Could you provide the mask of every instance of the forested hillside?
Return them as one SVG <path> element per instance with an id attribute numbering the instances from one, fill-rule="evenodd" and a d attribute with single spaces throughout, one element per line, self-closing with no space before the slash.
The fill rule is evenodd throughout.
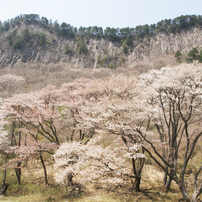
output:
<path id="1" fill-rule="evenodd" d="M 130 66 L 139 61 L 150 61 L 158 57 L 168 55 L 174 55 L 178 50 L 185 54 L 195 47 L 200 49 L 202 46 L 202 34 L 201 30 L 202 22 L 202 16 L 181 16 L 174 19 L 163 20 L 155 24 L 138 26 L 134 28 L 113 28 L 107 27 L 105 30 L 101 27 L 83 27 L 77 28 L 64 22 L 61 24 L 57 23 L 35 14 L 21 15 L 0 24 L 0 68 L 7 67 L 18 66 L 24 64 L 61 64 L 73 68 L 90 68 L 105 67 L 113 69 L 122 66 Z"/>

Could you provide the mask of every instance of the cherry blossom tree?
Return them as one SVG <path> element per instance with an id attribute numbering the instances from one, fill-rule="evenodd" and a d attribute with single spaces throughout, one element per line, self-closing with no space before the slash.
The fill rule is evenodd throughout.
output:
<path id="1" fill-rule="evenodd" d="M 2 151 L 6 151 L 4 150 L 8 149 L 9 145 L 9 141 L 8 134 L 4 127 L 4 126 L 6 123 L 4 114 L 2 110 L 0 108 L 0 150 Z M 8 188 L 9 184 L 7 183 L 6 182 L 7 166 L 7 160 L 8 156 L 9 155 L 5 154 L 5 158 L 4 175 L 3 180 L 1 186 L 0 194 L 2 195 L 6 195 L 6 192 Z M 2 104 L 3 100 L 4 99 L 0 98 L 0 107 Z"/>
<path id="2" fill-rule="evenodd" d="M 202 65 L 187 65 L 183 64 L 176 67 L 165 67 L 160 70 L 153 70 L 148 73 L 141 75 L 139 83 L 146 95 L 144 109 L 148 113 L 151 129 L 156 126 L 159 136 L 159 140 L 158 142 L 155 134 L 152 135 L 147 133 L 147 131 L 142 128 L 137 128 L 137 131 L 141 136 L 146 144 L 144 144 L 144 149 L 150 156 L 165 172 L 169 177 L 167 184 L 166 189 L 169 190 L 172 179 L 177 183 L 185 200 L 189 200 L 189 196 L 186 190 L 185 181 L 185 172 L 198 140 L 201 136 L 202 132 L 197 124 L 201 122 L 202 98 Z M 201 170 L 200 167 L 195 177 L 195 193 L 192 200 L 196 202 L 196 198 L 202 193 L 201 186 L 202 185 L 196 186 L 198 177 Z M 180 160 L 182 167 L 180 170 L 178 166 Z M 161 145 L 161 153 L 159 150 L 159 145 Z M 182 156 L 178 153 L 184 151 Z"/>
<path id="3" fill-rule="evenodd" d="M 31 159 L 35 158 L 38 153 L 41 161 L 44 171 L 45 184 L 48 185 L 47 173 L 44 162 L 42 156 L 42 152 L 48 152 L 52 154 L 55 152 L 53 151 L 57 149 L 57 145 L 54 143 L 49 143 L 35 142 L 29 141 L 30 144 L 17 146 L 13 146 L 11 147 L 7 150 L 6 151 L 7 154 L 14 154 L 18 157 L 15 159 L 10 159 L 7 164 L 7 168 L 9 169 L 14 168 L 16 173 L 18 184 L 22 183 L 21 182 L 21 174 L 22 176 L 21 167 L 22 169 L 21 165 Z"/>
<path id="4" fill-rule="evenodd" d="M 8 134 L 4 127 L 5 124 L 7 123 L 5 119 L 5 115 L 3 111 L 2 109 L 1 111 L 1 107 L 0 110 L 0 150 L 6 150 L 8 147 L 9 143 Z M 3 102 L 3 100 L 1 97 L 0 99 L 0 108 Z"/>
<path id="5" fill-rule="evenodd" d="M 92 80 L 94 81 L 79 83 L 82 81 L 76 80 L 77 84 L 80 83 L 77 87 L 78 87 L 73 93 L 75 99 L 70 98 L 72 104 L 76 106 L 76 113 L 74 113 L 74 117 L 77 123 L 77 127 L 81 128 L 84 132 L 84 130 L 92 129 L 100 134 L 105 133 L 117 135 L 117 137 L 121 137 L 122 142 L 130 153 L 130 148 L 135 145 L 139 145 L 135 155 L 132 155 L 131 162 L 131 170 L 133 173 L 133 178 L 135 179 L 134 186 L 135 190 L 138 191 L 140 190 L 140 186 L 141 174 L 145 159 L 144 152 L 141 145 L 143 140 L 135 130 L 136 123 L 137 119 L 136 120 L 135 114 L 137 110 L 135 103 L 137 102 L 136 81 L 137 79 L 134 77 L 129 77 L 120 75 L 118 76 L 113 76 L 105 80 Z M 70 85 L 76 86 L 75 81 Z M 69 106 L 68 101 L 65 106 Z M 67 86 L 63 86 L 64 88 Z"/>
<path id="6" fill-rule="evenodd" d="M 31 137 L 32 141 L 31 145 L 37 143 L 42 142 L 50 143 L 56 143 L 58 146 L 60 143 L 58 136 L 56 124 L 57 125 L 61 115 L 58 108 L 57 103 L 57 96 L 55 93 L 55 86 L 48 86 L 45 88 L 40 90 L 24 94 L 16 94 L 9 98 L 4 100 L 2 107 L 2 112 L 3 110 L 4 115 L 11 124 L 18 123 L 18 131 L 23 134 L 25 134 L 24 146 L 28 146 L 26 142 L 27 136 Z M 39 154 L 42 165 L 44 169 L 45 183 L 48 184 L 47 178 L 47 174 L 45 164 L 42 156 L 41 149 Z M 20 147 L 20 139 L 18 145 Z M 48 146 L 46 151 L 49 150 Z M 19 168 L 20 170 L 20 166 L 16 166 Z"/>
<path id="7" fill-rule="evenodd" d="M 57 100 L 55 94 L 55 86 L 48 86 L 41 90 L 28 93 L 18 94 L 13 95 L 11 98 L 5 99 L 4 103 L 2 106 L 2 108 L 8 119 L 12 121 L 17 121 L 21 123 L 24 130 L 26 129 L 29 134 L 34 138 L 37 136 L 41 136 L 50 142 L 56 142 L 59 146 L 59 140 L 55 124 L 60 116 L 60 114 L 57 108 Z"/>
<path id="8" fill-rule="evenodd" d="M 58 145 L 60 144 L 59 135 L 58 131 L 61 131 L 60 128 L 67 128 L 71 131 L 71 135 L 70 140 L 73 141 L 75 130 L 79 130 L 79 139 L 80 141 L 84 139 L 84 136 L 86 136 L 85 142 L 87 143 L 94 133 L 94 130 L 82 130 L 78 127 L 76 127 L 77 122 L 75 118 L 79 104 L 79 98 L 76 93 L 77 89 L 83 88 L 84 82 L 83 83 L 79 81 L 75 87 L 71 84 L 66 84 L 64 89 L 62 86 L 59 90 L 52 86 L 48 86 L 41 90 L 28 93 L 20 94 L 15 94 L 10 98 L 5 100 L 2 109 L 6 118 L 7 118 L 12 126 L 16 124 L 18 128 L 17 129 L 20 133 L 25 134 L 24 142 L 24 146 L 29 147 L 36 143 L 44 142 L 48 142 L 55 143 Z M 43 151 L 38 149 L 42 165 L 43 165 L 45 177 L 45 183 L 48 184 L 47 178 L 47 174 L 44 162 L 41 153 Z M 77 98 L 77 102 L 73 103 L 73 98 Z M 32 139 L 32 142 L 27 143 L 27 139 Z M 15 140 L 15 136 L 13 135 L 11 139 Z M 17 145 L 21 148 L 22 143 Z M 61 134 L 61 139 L 64 139 Z M 50 150 L 47 147 L 46 151 Z M 26 136 L 29 135 L 29 138 Z M 20 166 L 17 167 L 20 169 Z"/>
<path id="9" fill-rule="evenodd" d="M 122 155 L 119 154 L 120 147 L 113 147 L 111 146 L 104 148 L 96 143 L 95 139 L 91 139 L 87 144 L 82 144 L 79 142 L 75 142 L 63 143 L 56 152 L 54 156 L 55 162 L 54 169 L 55 167 L 55 179 L 57 183 L 67 186 L 73 186 L 73 177 L 79 182 L 90 182 L 94 180 L 109 184 L 110 185 L 114 184 L 117 185 L 123 185 L 126 183 L 126 179 L 135 178 L 131 173 L 130 167 L 128 161 L 129 158 L 134 158 L 136 156 L 136 152 L 139 148 L 139 145 L 134 145 L 130 148 L 130 152 L 128 152 L 128 148 L 126 146 L 122 146 Z M 141 157 L 144 158 L 144 156 Z"/>
<path id="10" fill-rule="evenodd" d="M 187 166 L 192 155 L 196 144 L 202 133 L 197 125 L 201 120 L 201 65 L 183 65 L 174 68 L 170 67 L 166 67 L 159 70 L 153 70 L 146 74 L 140 76 L 138 87 L 134 77 L 125 77 L 122 75 L 111 77 L 103 81 L 94 81 L 82 91 L 82 104 L 79 109 L 77 115 L 77 120 L 80 126 L 84 128 L 93 128 L 122 136 L 123 142 L 127 144 L 141 144 L 142 153 L 147 152 L 150 156 L 165 172 L 165 180 L 168 191 L 172 180 L 178 184 L 184 198 L 188 200 L 189 196 L 186 190 L 185 181 L 185 174 Z M 200 192 L 200 184 L 196 189 L 197 197 Z M 179 161 L 183 162 L 181 171 L 178 166 Z M 179 155 L 179 151 L 185 151 L 183 155 Z M 153 131 L 154 126 L 159 133 Z M 166 181 L 167 175 L 169 180 Z"/>
<path id="11" fill-rule="evenodd" d="M 57 93 L 58 93 L 58 97 L 60 97 L 60 104 L 63 108 L 62 113 L 64 118 L 65 116 L 67 121 L 65 127 L 69 129 L 70 138 L 69 136 L 67 140 L 73 141 L 77 140 L 81 141 L 85 139 L 86 143 L 93 137 L 95 130 L 94 132 L 94 127 L 81 127 L 80 122 L 82 122 L 82 118 L 79 114 L 79 111 L 85 103 L 84 98 L 84 93 L 86 88 L 90 88 L 93 82 L 97 82 L 102 81 L 98 79 L 94 80 L 82 78 L 81 79 L 77 79 L 74 81 L 70 83 L 66 83 L 62 84 Z"/>

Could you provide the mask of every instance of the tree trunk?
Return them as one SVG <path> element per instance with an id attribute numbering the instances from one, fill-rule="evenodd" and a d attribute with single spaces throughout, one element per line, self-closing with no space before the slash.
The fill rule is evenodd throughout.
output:
<path id="1" fill-rule="evenodd" d="M 167 176 L 168 168 L 167 170 L 166 168 L 167 172 L 164 172 L 163 184 L 166 185 L 167 184 L 168 174 Z"/>
<path id="2" fill-rule="evenodd" d="M 176 167 L 177 169 L 176 164 L 177 166 L 176 162 L 175 164 L 176 158 L 174 155 L 175 147 L 175 143 L 176 142 L 172 143 L 172 146 L 170 151 L 169 152 L 169 159 L 171 159 L 171 163 L 170 172 L 169 170 L 170 174 L 167 181 L 166 186 L 166 190 L 167 192 L 170 191 L 170 187 L 174 176 L 176 173 Z"/>
<path id="3" fill-rule="evenodd" d="M 74 174 L 70 173 L 67 175 L 67 186 L 72 186 L 73 184 L 73 179 L 72 181 L 73 175 Z"/>
<path id="4" fill-rule="evenodd" d="M 15 168 L 16 175 L 17 177 L 18 183 L 20 186 L 21 180 L 21 167 L 20 169 L 21 162 L 18 162 L 17 164 L 17 168 Z"/>
<path id="5" fill-rule="evenodd" d="M 17 145 L 17 142 L 15 136 L 15 131 L 14 133 L 15 129 L 15 122 L 12 122 L 12 126 L 11 137 L 11 146 Z"/>
<path id="6" fill-rule="evenodd" d="M 47 173 L 44 161 L 42 157 L 41 152 L 39 154 L 40 158 L 44 171 L 44 172 L 45 185 L 48 185 L 48 182 Z"/>
<path id="7" fill-rule="evenodd" d="M 73 173 L 68 173 L 70 174 L 67 174 L 66 180 L 67 178 L 66 188 L 67 194 L 71 194 L 72 190 L 73 182 L 72 177 L 73 179 Z M 71 187 L 69 190 L 68 187 Z"/>
<path id="8" fill-rule="evenodd" d="M 27 134 L 25 135 L 24 146 L 28 145 L 27 144 Z"/>
<path id="9" fill-rule="evenodd" d="M 167 192 L 170 191 L 170 187 L 173 179 L 176 174 L 177 165 L 175 162 L 174 165 L 171 167 L 170 172 L 170 176 L 168 178 L 166 185 L 166 190 Z"/>
<path id="10" fill-rule="evenodd" d="M 8 154 L 6 154 L 5 165 L 4 172 L 4 176 L 1 186 L 1 195 L 2 195 L 6 196 L 6 192 L 8 188 L 9 184 L 5 182 L 6 180 L 6 175 L 7 171 L 6 173 L 7 169 L 6 167 L 7 165 L 6 166 L 7 162 Z"/>
<path id="11" fill-rule="evenodd" d="M 72 130 L 72 134 L 71 135 L 70 140 L 73 141 L 75 130 Z M 76 125 L 76 124 L 74 123 L 73 125 L 75 129 Z"/>
<path id="12" fill-rule="evenodd" d="M 137 176 L 137 178 L 135 180 L 135 188 L 134 186 L 135 190 L 135 191 L 140 192 L 140 188 L 141 176 Z"/>
<path id="13" fill-rule="evenodd" d="M 197 200 L 198 194 L 196 190 L 192 196 L 191 202 L 197 202 Z"/>
<path id="14" fill-rule="evenodd" d="M 185 201 L 189 201 L 189 196 L 186 190 L 184 183 L 183 182 L 179 184 L 180 189 L 182 194 Z"/>
<path id="15" fill-rule="evenodd" d="M 192 196 L 191 202 L 197 202 L 198 195 L 199 196 L 200 196 L 202 192 L 202 184 L 200 184 L 199 187 L 195 188 L 195 190 Z"/>
<path id="16" fill-rule="evenodd" d="M 82 141 L 84 138 L 84 134 L 82 130 L 80 130 L 80 134 L 79 141 Z"/>
<path id="17" fill-rule="evenodd" d="M 171 181 L 172 183 L 172 179 L 169 175 L 166 185 L 166 191 L 169 192 L 170 191 Z"/>
<path id="18" fill-rule="evenodd" d="M 6 194 L 7 188 L 8 190 L 9 184 L 8 183 L 2 182 L 1 189 L 1 195 L 7 196 Z"/>
<path id="19" fill-rule="evenodd" d="M 21 144 L 21 132 L 19 132 L 19 134 L 18 145 L 20 148 Z"/>
<path id="20" fill-rule="evenodd" d="M 200 184 L 197 188 L 197 183 L 198 177 L 200 173 L 202 170 L 202 166 L 201 166 L 195 175 L 194 184 L 195 190 L 192 196 L 191 202 L 192 201 L 193 202 L 197 202 L 197 201 L 198 196 L 200 196 L 202 192 L 202 183 L 200 183 Z"/>

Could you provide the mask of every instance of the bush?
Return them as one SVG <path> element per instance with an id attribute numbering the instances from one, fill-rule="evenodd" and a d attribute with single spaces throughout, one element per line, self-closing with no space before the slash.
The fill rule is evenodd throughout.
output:
<path id="1" fill-rule="evenodd" d="M 198 62 L 202 63 L 202 49 L 199 54 L 199 51 L 195 48 L 193 48 L 188 54 L 188 58 L 186 58 L 186 61 L 189 62 L 193 62 L 193 60 L 198 60 Z"/>
<path id="2" fill-rule="evenodd" d="M 108 60 L 106 56 L 101 60 L 101 67 L 105 67 L 105 64 Z"/>
<path id="3" fill-rule="evenodd" d="M 65 48 L 65 54 L 70 54 L 71 52 L 69 45 L 66 45 Z"/>
<path id="4" fill-rule="evenodd" d="M 201 64 L 202 62 L 202 50 L 200 50 L 200 53 L 197 57 L 198 60 Z"/>
<path id="5" fill-rule="evenodd" d="M 99 64 L 101 61 L 100 55 L 98 55 L 97 58 L 97 63 Z"/>
<path id="6" fill-rule="evenodd" d="M 41 33 L 38 35 L 39 39 L 39 44 L 41 44 L 41 45 L 46 43 L 46 35 L 43 33 Z"/>
<path id="7" fill-rule="evenodd" d="M 17 32 L 15 29 L 12 33 L 11 31 L 6 38 L 8 41 L 10 46 L 11 46 L 15 49 L 21 49 L 25 43 L 29 41 L 31 37 L 29 33 L 29 31 L 30 30 L 27 29 L 23 30 L 21 35 L 20 36 L 18 35 L 17 37 Z"/>
<path id="8" fill-rule="evenodd" d="M 11 45 L 12 47 L 13 41 L 16 36 L 17 31 L 15 29 L 12 33 L 11 31 L 6 38 L 9 43 L 10 47 Z"/>
<path id="9" fill-rule="evenodd" d="M 176 58 L 178 62 L 181 62 L 181 55 L 182 55 L 180 51 L 178 50 L 175 55 L 175 59 Z"/>
<path id="10" fill-rule="evenodd" d="M 26 29 L 22 31 L 22 38 L 25 42 L 29 41 L 30 37 L 29 31 L 30 30 Z"/>
<path id="11" fill-rule="evenodd" d="M 83 53 L 86 54 L 87 54 L 88 50 L 86 45 L 84 41 L 84 39 L 80 39 L 77 41 L 77 45 L 79 54 Z"/>
<path id="12" fill-rule="evenodd" d="M 116 64 L 110 63 L 109 68 L 112 69 L 116 69 Z"/>
<path id="13" fill-rule="evenodd" d="M 123 53 L 126 54 L 128 53 L 128 48 L 125 43 L 123 43 L 122 48 Z"/>
<path id="14" fill-rule="evenodd" d="M 195 48 L 193 48 L 188 54 L 189 57 L 191 57 L 191 59 L 195 60 L 196 59 L 196 55 L 198 52 L 199 51 Z"/>
<path id="15" fill-rule="evenodd" d="M 24 43 L 24 41 L 20 38 L 18 39 L 16 39 L 13 43 L 13 45 L 12 45 L 14 49 L 21 49 Z"/>
<path id="16" fill-rule="evenodd" d="M 124 58 L 123 58 L 121 59 L 121 63 L 123 63 L 127 60 Z"/>

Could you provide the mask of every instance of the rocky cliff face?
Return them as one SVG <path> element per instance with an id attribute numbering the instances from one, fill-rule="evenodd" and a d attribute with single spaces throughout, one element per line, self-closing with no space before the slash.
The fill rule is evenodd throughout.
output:
<path id="1" fill-rule="evenodd" d="M 159 34 L 154 37 L 133 41 L 133 46 L 126 55 L 122 52 L 122 43 L 113 43 L 104 39 L 99 40 L 90 38 L 84 40 L 88 50 L 85 54 L 83 53 L 79 54 L 77 43 L 77 39 L 59 37 L 36 26 L 30 25 L 29 27 L 21 26 L 17 29 L 17 35 L 20 35 L 25 28 L 28 28 L 30 33 L 44 33 L 46 37 L 46 42 L 43 44 L 39 44 L 32 40 L 31 42 L 27 43 L 20 49 L 15 49 L 9 45 L 8 41 L 6 38 L 10 32 L 3 33 L 0 37 L 0 68 L 18 66 L 23 63 L 34 64 L 61 64 L 73 68 L 96 68 L 101 66 L 108 67 L 114 67 L 121 66 L 124 62 L 128 65 L 132 64 L 136 61 L 150 61 L 160 56 L 167 55 L 174 55 L 177 50 L 179 50 L 186 55 L 193 47 L 200 49 L 202 48 L 202 30 L 198 28 L 195 28 L 175 34 Z M 65 54 L 65 48 L 68 44 L 68 50 Z"/>

